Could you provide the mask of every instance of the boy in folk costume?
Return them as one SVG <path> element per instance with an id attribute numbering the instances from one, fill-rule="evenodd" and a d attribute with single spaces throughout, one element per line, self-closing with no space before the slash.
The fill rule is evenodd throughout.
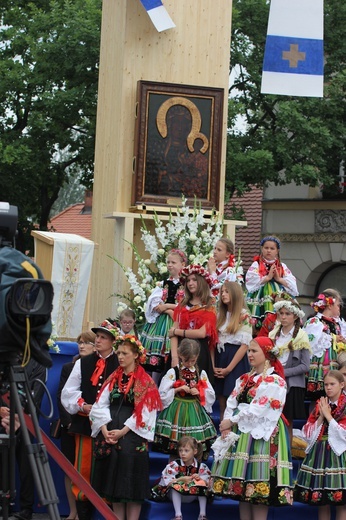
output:
<path id="1" fill-rule="evenodd" d="M 118 367 L 118 360 L 115 355 L 113 346 L 120 330 L 106 319 L 99 326 L 91 329 L 96 334 L 95 347 L 95 352 L 76 361 L 69 377 L 61 393 L 61 402 L 67 412 L 72 415 L 72 423 L 69 431 L 75 435 L 76 447 L 75 468 L 90 484 L 93 462 L 93 446 L 89 416 L 90 410 L 96 399 L 105 380 Z M 93 505 L 89 502 L 84 494 L 77 486 L 73 484 L 73 492 L 76 498 L 76 503 L 79 520 L 90 520 L 93 513 Z"/>

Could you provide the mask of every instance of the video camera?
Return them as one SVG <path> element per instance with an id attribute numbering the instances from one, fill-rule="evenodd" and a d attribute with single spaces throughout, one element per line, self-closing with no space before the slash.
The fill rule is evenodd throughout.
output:
<path id="1" fill-rule="evenodd" d="M 53 366 L 47 343 L 52 331 L 51 316 L 53 293 L 53 288 L 51 283 L 43 278 L 41 270 L 30 258 L 12 247 L 17 228 L 18 214 L 17 207 L 0 201 L 0 363 L 4 363 L 22 358 L 24 353 L 26 358 L 32 357 L 45 367 Z"/>

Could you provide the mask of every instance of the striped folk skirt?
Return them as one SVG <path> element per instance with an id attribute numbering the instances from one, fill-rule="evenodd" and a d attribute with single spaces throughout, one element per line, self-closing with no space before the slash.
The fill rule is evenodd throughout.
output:
<path id="1" fill-rule="evenodd" d="M 141 333 L 140 338 L 141 342 L 146 350 L 146 362 L 142 367 L 148 372 L 162 372 L 169 353 L 170 353 L 170 339 L 168 336 L 168 330 L 173 326 L 173 321 L 168 314 L 161 314 L 154 323 L 146 323 Z"/>
<path id="2" fill-rule="evenodd" d="M 307 382 L 307 390 L 306 397 L 307 399 L 316 400 L 325 395 L 324 390 L 324 377 L 328 371 L 333 370 L 338 370 L 339 366 L 337 359 L 337 351 L 332 348 L 332 347 L 324 351 L 323 355 L 320 357 L 313 356 L 311 359 Z"/>
<path id="3" fill-rule="evenodd" d="M 270 506 L 280 506 L 293 505 L 292 466 L 287 429 L 280 418 L 278 424 L 268 441 L 253 438 L 250 433 L 242 433 L 235 424 L 233 431 L 240 436 L 237 442 L 229 448 L 222 460 L 213 464 L 211 471 L 211 490 L 214 494 L 245 502 Z"/>
<path id="4" fill-rule="evenodd" d="M 339 456 L 334 453 L 327 441 L 327 436 L 323 436 L 321 440 L 316 442 L 309 453 L 305 457 L 298 472 L 294 496 L 295 500 L 306 504 L 319 506 L 328 505 L 346 505 L 346 451 Z"/>
<path id="5" fill-rule="evenodd" d="M 259 290 L 251 293 L 249 292 L 246 297 L 246 302 L 249 309 L 252 317 L 256 320 L 256 325 L 255 323 L 256 331 L 260 329 L 263 321 L 267 313 L 274 313 L 273 300 L 273 294 L 285 289 L 283 286 L 274 281 L 270 281 L 261 286 Z"/>
<path id="6" fill-rule="evenodd" d="M 203 460 L 207 460 L 209 455 L 210 447 L 216 438 L 217 434 L 216 430 L 211 418 L 205 409 L 196 398 L 187 398 L 176 396 L 171 404 L 161 412 L 157 419 L 155 431 L 155 437 L 153 447 L 153 451 L 159 451 L 164 453 L 177 454 L 177 446 L 180 438 L 187 435 L 192 437 L 203 444 Z"/>

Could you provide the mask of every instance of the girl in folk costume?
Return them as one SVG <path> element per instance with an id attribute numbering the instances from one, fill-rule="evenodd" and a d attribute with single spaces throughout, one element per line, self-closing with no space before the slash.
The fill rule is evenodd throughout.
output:
<path id="1" fill-rule="evenodd" d="M 295 500 L 314 506 L 319 506 L 318 513 L 318 520 L 330 520 L 331 516 L 330 505 L 336 506 L 336 520 L 344 520 L 346 516 L 346 396 L 344 392 L 345 381 L 342 374 L 337 369 L 327 373 L 324 379 L 324 385 L 326 396 L 320 398 L 303 429 L 308 441 L 305 457 L 298 472 L 295 491 Z"/>
<path id="2" fill-rule="evenodd" d="M 221 238 L 216 243 L 214 248 L 213 257 L 210 258 L 208 262 L 208 269 L 214 281 L 213 291 L 213 295 L 217 297 L 219 296 L 219 291 L 223 283 L 227 281 L 237 282 L 241 284 L 243 281 L 243 270 L 241 266 L 241 261 L 235 262 L 234 251 L 234 244 L 229 238 Z"/>
<path id="3" fill-rule="evenodd" d="M 213 423 L 209 415 L 212 411 L 212 406 L 215 401 L 215 393 L 204 370 L 199 371 L 197 361 L 199 355 L 200 347 L 197 341 L 185 338 L 181 342 L 178 349 L 180 362 L 178 367 L 171 368 L 162 379 L 159 389 L 164 409 L 159 415 L 156 422 L 154 450 L 172 454 L 176 454 L 179 440 L 185 435 L 190 435 L 203 445 L 203 458 L 207 460 L 211 443 L 213 442 L 217 434 Z"/>
<path id="4" fill-rule="evenodd" d="M 337 358 L 338 352 L 345 348 L 346 339 L 340 325 L 340 307 L 342 300 L 339 292 L 333 289 L 327 289 L 318 295 L 316 301 L 311 304 L 317 314 L 305 322 L 303 327 L 308 336 L 312 350 L 312 355 L 308 377 L 307 388 L 307 394 L 310 399 L 315 400 L 324 394 L 324 375 L 330 370 L 338 370 L 338 365 Z"/>
<path id="5" fill-rule="evenodd" d="M 282 293 L 281 298 L 274 305 L 274 309 L 277 314 L 279 324 L 269 333 L 269 337 L 273 340 L 275 344 L 279 349 L 278 358 L 283 366 L 287 387 L 287 394 L 286 401 L 283 413 L 288 422 L 288 429 L 291 442 L 292 444 L 292 431 L 294 419 L 306 419 L 305 405 L 306 379 L 306 373 L 309 371 L 311 350 L 307 333 L 301 329 L 301 321 L 304 317 L 304 313 L 301 309 L 297 301 L 293 299 L 286 293 Z"/>
<path id="6" fill-rule="evenodd" d="M 162 372 L 164 368 L 166 358 L 170 351 L 170 339 L 168 336 L 168 331 L 171 327 L 173 323 L 173 313 L 177 303 L 183 299 L 184 294 L 184 290 L 181 285 L 179 275 L 182 269 L 186 265 L 187 259 L 185 253 L 178 249 L 171 249 L 168 254 L 166 261 L 169 274 L 169 278 L 160 283 L 160 285 L 154 289 L 147 302 L 145 311 L 146 323 L 141 334 L 141 340 L 143 345 L 147 352 L 147 359 L 144 368 L 150 372 Z"/>
<path id="7" fill-rule="evenodd" d="M 252 328 L 250 324 L 248 311 L 245 304 L 243 291 L 240 285 L 235 282 L 226 281 L 222 286 L 220 291 L 221 295 L 219 305 L 217 322 L 218 336 L 218 340 L 217 349 L 215 353 L 215 389 L 220 407 L 220 420 L 222 420 L 224 411 L 226 407 L 226 402 L 234 387 L 237 379 L 243 374 L 249 371 L 247 352 L 249 344 L 252 339 Z"/>
<path id="8" fill-rule="evenodd" d="M 280 259 L 280 242 L 278 238 L 274 236 L 267 236 L 261 240 L 260 244 L 261 248 L 260 255 L 255 257 L 253 262 L 246 274 L 245 280 L 247 293 L 246 300 L 248 306 L 253 317 L 256 321 L 255 328 L 259 330 L 267 312 L 273 312 L 273 294 L 283 290 L 294 297 L 298 296 L 296 279 L 288 268 Z"/>
<path id="9" fill-rule="evenodd" d="M 103 386 L 96 402 L 91 409 L 90 416 L 92 436 L 98 438 L 95 453 L 95 463 L 92 482 L 93 486 L 100 495 L 111 502 L 116 516 L 121 520 L 139 520 L 142 502 L 150 496 L 148 442 L 153 440 L 156 416 L 156 412 L 161 409 L 161 400 L 155 383 L 139 364 L 146 359 L 146 352 L 136 336 L 126 335 L 119 338 L 115 345 L 119 366 L 107 380 Z"/>
<path id="10" fill-rule="evenodd" d="M 153 488 L 152 496 L 155 500 L 158 496 L 161 500 L 167 496 L 173 503 L 175 513 L 175 517 L 171 520 L 182 520 L 181 504 L 191 502 L 198 499 L 200 510 L 198 520 L 207 520 L 206 513 L 206 507 L 210 475 L 210 471 L 207 465 L 201 461 L 202 453 L 202 446 L 192 436 L 183 436 L 178 443 L 178 453 L 179 457 L 167 465 L 162 473 L 161 479 L 158 485 Z"/>
<path id="11" fill-rule="evenodd" d="M 228 399 L 223 421 L 220 424 L 220 429 L 226 448 L 217 440 L 213 447 L 215 461 L 212 468 L 211 487 L 213 492 L 239 501 L 240 520 L 250 519 L 266 520 L 269 506 L 292 505 L 292 469 L 287 430 L 281 416 L 286 396 L 286 384 L 284 379 L 283 368 L 277 357 L 278 349 L 268 337 L 259 337 L 251 341 L 248 352 L 249 363 L 252 367 L 251 371 L 238 379 L 234 390 Z M 237 439 L 234 443 L 234 433 Z"/>
<path id="12" fill-rule="evenodd" d="M 197 363 L 200 370 L 205 370 L 211 383 L 214 383 L 213 363 L 214 351 L 217 342 L 216 313 L 214 302 L 211 292 L 213 281 L 206 269 L 199 265 L 191 265 L 182 269 L 181 274 L 181 281 L 185 287 L 185 293 L 183 301 L 177 306 L 174 312 L 174 323 L 169 332 L 171 339 L 171 367 L 177 366 L 179 361 L 177 348 L 179 340 L 183 338 L 198 339 L 201 347 Z"/>
<path id="13" fill-rule="evenodd" d="M 116 338 L 120 335 L 118 328 L 108 320 L 104 320 L 99 326 L 91 329 L 96 335 L 95 344 L 95 353 L 82 357 L 75 362 L 72 370 L 61 392 L 61 402 L 66 411 L 71 414 L 72 418 L 69 432 L 75 435 L 75 469 L 90 483 L 94 463 L 89 415 L 91 408 L 97 397 L 103 384 L 107 378 L 118 366 L 118 361 L 113 349 Z M 78 486 L 73 483 L 72 490 L 76 498 L 76 504 L 79 520 L 91 520 L 93 512 L 93 506 Z"/>

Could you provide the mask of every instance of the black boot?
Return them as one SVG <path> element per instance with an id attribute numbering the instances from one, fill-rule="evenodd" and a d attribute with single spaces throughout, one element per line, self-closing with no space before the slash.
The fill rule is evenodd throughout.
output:
<path id="1" fill-rule="evenodd" d="M 94 508 L 93 504 L 89 501 L 76 501 L 76 507 L 78 515 L 79 520 L 92 520 L 94 509 Z"/>

